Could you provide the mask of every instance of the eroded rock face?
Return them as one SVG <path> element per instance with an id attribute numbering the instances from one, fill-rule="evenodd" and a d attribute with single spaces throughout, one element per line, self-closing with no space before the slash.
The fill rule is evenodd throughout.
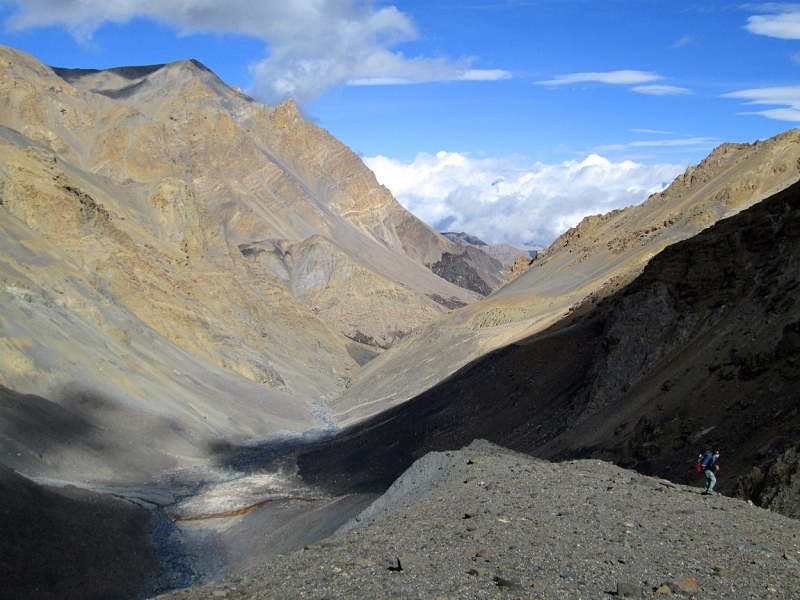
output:
<path id="1" fill-rule="evenodd" d="M 491 287 L 486 282 L 480 275 L 478 271 L 470 262 L 471 254 L 471 248 L 465 248 L 464 253 L 458 254 L 444 253 L 439 261 L 430 265 L 431 270 L 442 278 L 463 288 L 472 290 L 484 296 L 488 295 L 491 291 Z"/>
<path id="2" fill-rule="evenodd" d="M 800 451 L 798 447 L 789 448 L 773 462 L 768 459 L 770 447 L 764 447 L 762 456 L 766 459 L 763 468 L 755 467 L 743 477 L 736 489 L 735 496 L 750 499 L 760 506 L 796 519 L 800 517 L 800 504 L 797 499 L 800 495 Z"/>

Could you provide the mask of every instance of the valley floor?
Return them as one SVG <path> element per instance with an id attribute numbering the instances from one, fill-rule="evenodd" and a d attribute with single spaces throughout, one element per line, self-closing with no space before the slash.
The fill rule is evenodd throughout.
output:
<path id="1" fill-rule="evenodd" d="M 723 598 L 800 598 L 800 522 L 727 497 L 701 495 L 701 487 L 689 487 L 635 473 L 598 460 L 582 460 L 555 464 L 478 441 L 458 452 L 431 453 L 413 465 L 353 528 L 296 552 L 275 557 L 262 565 L 203 586 L 174 591 L 159 598 L 167 599 L 234 598 L 489 598 L 563 598 L 662 597 L 668 594 Z"/>

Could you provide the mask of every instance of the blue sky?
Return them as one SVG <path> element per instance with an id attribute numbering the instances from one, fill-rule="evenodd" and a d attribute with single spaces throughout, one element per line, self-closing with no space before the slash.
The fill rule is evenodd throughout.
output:
<path id="1" fill-rule="evenodd" d="M 113 0 L 0 0 L 0 18 L 5 25 L 0 42 L 28 52 L 52 66 L 102 68 L 194 58 L 264 102 L 276 103 L 292 95 L 307 115 L 357 152 L 406 207 L 438 229 L 466 230 L 491 242 L 544 244 L 584 216 L 639 202 L 725 141 L 750 142 L 780 133 L 800 123 L 800 4 L 780 4 L 643 0 L 485 0 L 366 2 L 350 0 Z"/>

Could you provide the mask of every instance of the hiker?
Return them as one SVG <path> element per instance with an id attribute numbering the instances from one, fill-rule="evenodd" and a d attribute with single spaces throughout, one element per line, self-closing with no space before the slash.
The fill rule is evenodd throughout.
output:
<path id="1" fill-rule="evenodd" d="M 714 495 L 715 493 L 713 489 L 716 482 L 715 471 L 719 471 L 719 465 L 717 464 L 720 454 L 719 450 L 713 453 L 709 451 L 705 453 L 701 461 L 701 467 L 706 477 L 706 486 L 703 495 Z"/>

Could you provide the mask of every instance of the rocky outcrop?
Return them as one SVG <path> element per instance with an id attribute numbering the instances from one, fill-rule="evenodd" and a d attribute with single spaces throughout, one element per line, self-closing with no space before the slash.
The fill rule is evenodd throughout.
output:
<path id="1" fill-rule="evenodd" d="M 491 288 L 473 264 L 477 262 L 475 253 L 471 247 L 466 247 L 462 253 L 456 254 L 444 253 L 439 261 L 428 266 L 432 272 L 458 286 L 475 292 L 485 296 L 491 292 Z"/>
<path id="2" fill-rule="evenodd" d="M 738 497 L 751 500 L 760 506 L 796 519 L 800 518 L 800 504 L 798 500 L 800 493 L 800 447 L 796 446 L 787 450 L 775 459 L 776 450 L 772 449 L 774 445 L 778 450 L 784 445 L 779 438 L 770 442 L 759 450 L 759 455 L 764 457 L 761 467 L 755 466 L 741 479 L 734 494 Z M 791 409 L 796 413 L 797 409 Z"/>
<path id="3" fill-rule="evenodd" d="M 504 284 L 509 282 L 523 274 L 533 263 L 535 259 L 533 259 L 527 256 L 520 256 L 514 263 L 511 268 L 506 279 L 503 283 Z"/>

